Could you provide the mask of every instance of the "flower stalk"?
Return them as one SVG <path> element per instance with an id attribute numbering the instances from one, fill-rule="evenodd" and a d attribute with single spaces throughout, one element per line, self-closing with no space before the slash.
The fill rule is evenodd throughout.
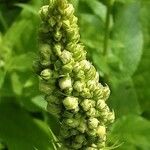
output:
<path id="1" fill-rule="evenodd" d="M 41 91 L 45 93 L 45 99 L 48 103 L 47 109 L 50 113 L 54 115 L 59 119 L 61 126 L 60 133 L 58 138 L 63 147 L 62 149 L 67 150 L 104 150 L 107 137 L 107 126 L 114 121 L 114 112 L 110 110 L 106 103 L 106 101 L 110 95 L 110 91 L 108 86 L 103 86 L 99 81 L 99 75 L 94 66 L 86 58 L 86 51 L 83 44 L 80 41 L 79 28 L 77 24 L 77 17 L 74 16 L 74 8 L 72 4 L 69 4 L 67 0 L 50 0 L 49 5 L 44 6 L 40 9 L 39 13 L 41 18 L 41 25 L 39 31 L 39 57 L 35 64 L 35 69 L 40 78 L 40 87 Z"/>

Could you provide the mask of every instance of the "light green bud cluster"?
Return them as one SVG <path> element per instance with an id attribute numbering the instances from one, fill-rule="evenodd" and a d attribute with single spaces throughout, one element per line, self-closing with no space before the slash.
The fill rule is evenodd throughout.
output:
<path id="1" fill-rule="evenodd" d="M 40 90 L 46 94 L 45 98 L 48 103 L 47 109 L 51 113 L 56 116 L 59 120 L 61 124 L 59 139 L 63 146 L 68 150 L 101 150 L 105 148 L 107 125 L 113 122 L 115 118 L 113 110 L 112 113 L 106 103 L 109 96 L 110 92 L 108 85 L 104 86 L 99 82 L 99 75 L 92 63 L 86 60 L 86 51 L 82 43 L 80 43 L 80 39 L 79 28 L 77 24 L 77 17 L 74 16 L 74 10 L 73 5 L 68 3 L 67 0 L 50 0 L 50 4 L 41 8 L 39 12 L 42 22 L 39 31 L 39 58 L 35 64 L 36 73 L 40 76 Z"/>

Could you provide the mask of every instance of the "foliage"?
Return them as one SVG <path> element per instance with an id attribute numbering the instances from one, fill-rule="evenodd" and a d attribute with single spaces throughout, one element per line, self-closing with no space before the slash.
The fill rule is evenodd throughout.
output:
<path id="1" fill-rule="evenodd" d="M 150 19 L 149 12 L 150 2 L 146 0 L 117 0 L 114 2 L 110 16 L 108 45 L 106 53 L 104 53 L 104 38 L 106 31 L 106 21 L 107 3 L 103 0 L 69 0 L 74 4 L 79 21 L 80 30 L 82 41 L 85 44 L 88 51 L 88 57 L 93 63 L 100 73 L 102 83 L 108 83 L 111 89 L 111 95 L 108 101 L 111 108 L 114 108 L 116 115 L 116 121 L 110 130 L 109 137 L 109 147 L 115 147 L 119 150 L 135 150 L 137 149 L 146 150 L 150 149 L 150 97 L 149 80 L 150 72 L 149 68 L 150 64 L 150 23 L 149 25 Z M 59 126 L 57 119 L 46 111 L 46 103 L 43 99 L 43 95 L 39 92 L 38 85 L 38 80 L 33 72 L 32 63 L 36 56 L 38 47 L 37 38 L 37 31 L 39 24 L 39 18 L 37 13 L 41 5 L 47 2 L 34 0 L 28 1 L 19 1 L 15 0 L 11 1 L 5 1 L 1 0 L 0 3 L 0 149 L 4 149 L 6 145 L 6 149 L 15 150 L 26 149 L 41 150 L 56 149 L 55 144 L 58 144 L 55 136 L 58 132 Z"/>

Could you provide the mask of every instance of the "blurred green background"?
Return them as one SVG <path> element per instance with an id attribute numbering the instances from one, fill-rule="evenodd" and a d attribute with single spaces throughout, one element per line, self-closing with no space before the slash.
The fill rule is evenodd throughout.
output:
<path id="1" fill-rule="evenodd" d="M 107 4 L 107 0 L 70 0 L 74 5 L 76 9 L 76 15 L 78 16 L 81 36 L 81 40 L 85 45 L 88 52 L 88 57 L 96 67 L 101 76 L 101 82 L 106 82 L 110 87 L 111 91 L 111 95 L 108 101 L 109 106 L 115 110 L 116 116 L 116 121 L 111 127 L 108 136 L 108 144 L 110 148 L 115 148 L 119 150 L 150 150 L 150 64 L 150 0 L 116 0 L 111 10 L 109 26 L 106 25 Z M 56 144 L 55 137 L 58 133 L 59 125 L 56 119 L 46 111 L 46 103 L 38 88 L 38 78 L 35 74 L 32 68 L 33 61 L 36 57 L 38 51 L 37 36 L 40 19 L 37 13 L 41 5 L 47 4 L 47 0 L 0 0 L 0 150 L 56 150 L 55 145 Z M 107 50 L 104 52 L 104 43 L 107 42 Z"/>

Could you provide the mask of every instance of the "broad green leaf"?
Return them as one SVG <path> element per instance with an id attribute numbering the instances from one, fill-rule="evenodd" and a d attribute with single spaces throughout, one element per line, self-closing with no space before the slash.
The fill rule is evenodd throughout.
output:
<path id="1" fill-rule="evenodd" d="M 49 127 L 43 122 L 42 121 L 31 118 L 27 113 L 18 106 L 12 102 L 8 103 L 1 102 L 0 105 L 0 136 L 7 145 L 9 150 L 33 150 L 36 148 L 40 150 L 53 150 L 52 142 L 52 138 L 49 131 Z"/>
<path id="2" fill-rule="evenodd" d="M 110 135 L 111 139 L 115 139 L 117 138 L 120 142 L 124 142 L 124 144 L 117 149 L 120 150 L 131 150 L 129 149 L 133 150 L 137 149 L 146 150 L 150 149 L 150 122 L 147 120 L 139 116 L 133 115 L 127 115 L 123 117 L 118 119 L 114 124 L 112 128 L 111 134 Z"/>
<path id="3" fill-rule="evenodd" d="M 138 98 L 139 101 L 143 111 L 150 113 L 150 79 L 149 81 L 150 73 L 150 14 L 149 16 L 150 1 L 148 1 L 144 0 L 143 2 L 142 0 L 141 12 L 141 16 L 142 28 L 144 35 L 144 50 L 142 58 L 139 66 L 138 69 L 134 75 L 133 79 L 134 79 L 135 88 L 137 92 Z M 146 117 L 150 118 L 149 116 Z"/>
<path id="4" fill-rule="evenodd" d="M 90 48 L 94 49 L 94 51 L 96 51 L 101 52 L 102 50 L 102 45 L 103 45 L 102 43 L 103 39 L 104 27 L 103 23 L 99 20 L 99 18 L 93 15 L 87 14 L 81 14 L 80 17 L 80 23 L 81 37 L 84 44 Z"/>
<path id="5" fill-rule="evenodd" d="M 105 24 L 106 16 L 107 9 L 105 5 L 101 3 L 97 0 L 92 0 L 92 2 L 90 2 L 87 0 L 85 0 L 85 1 L 90 8 L 91 8 L 95 15 L 97 15 Z"/>
<path id="6" fill-rule="evenodd" d="M 136 70 L 141 58 L 142 53 L 143 39 L 143 35 L 140 27 L 139 12 L 140 8 L 139 6 L 139 2 L 132 2 L 127 4 L 121 5 L 117 5 L 114 19 L 115 19 L 114 26 L 112 33 L 112 39 L 116 41 L 117 41 L 123 45 L 123 47 L 119 48 L 113 48 L 112 50 L 112 54 L 119 58 L 120 66 L 122 66 L 120 72 L 113 72 L 113 68 L 112 70 L 112 74 L 115 74 L 120 77 L 132 76 L 133 74 Z"/>
<path id="7" fill-rule="evenodd" d="M 139 114 L 141 113 L 141 109 L 138 102 L 138 98 L 136 92 L 134 88 L 133 82 L 131 78 L 130 78 L 119 81 L 120 80 L 110 79 L 111 80 L 112 80 L 110 84 L 111 92 L 112 90 L 109 101 L 111 104 L 111 109 L 112 107 L 115 111 L 117 118 L 125 115 L 134 114 Z"/>

